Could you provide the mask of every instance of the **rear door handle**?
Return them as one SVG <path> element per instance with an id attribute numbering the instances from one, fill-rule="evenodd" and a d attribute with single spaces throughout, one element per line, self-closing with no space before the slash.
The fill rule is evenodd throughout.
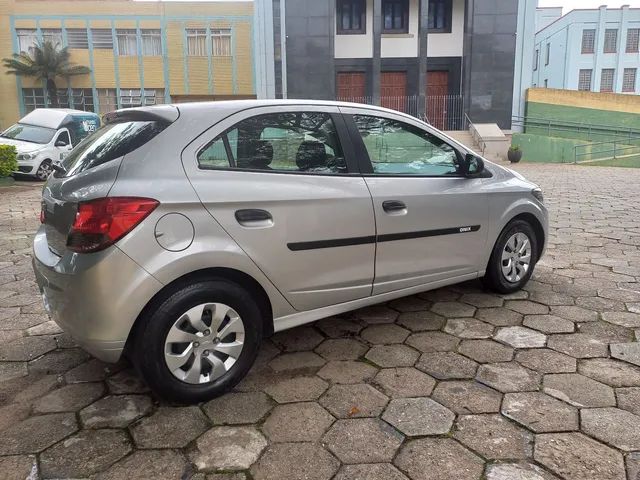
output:
<path id="1" fill-rule="evenodd" d="M 389 201 L 384 201 L 382 205 L 385 212 L 391 214 L 399 214 L 406 213 L 407 207 L 405 203 L 401 201 L 395 200 L 387 200 Z"/>
<path id="2" fill-rule="evenodd" d="M 235 217 L 239 224 L 243 226 L 252 228 L 269 227 L 273 225 L 273 219 L 271 215 L 268 211 L 259 209 L 243 209 L 235 212 Z"/>

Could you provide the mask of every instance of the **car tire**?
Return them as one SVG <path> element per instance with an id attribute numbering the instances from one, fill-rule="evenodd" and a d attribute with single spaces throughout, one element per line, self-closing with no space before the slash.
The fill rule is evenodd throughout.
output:
<path id="1" fill-rule="evenodd" d="M 42 181 L 46 181 L 51 173 L 53 172 L 51 160 L 45 158 L 40 164 L 35 174 L 35 179 Z"/>
<path id="2" fill-rule="evenodd" d="M 200 281 L 171 292 L 144 313 L 136 327 L 130 355 L 136 368 L 154 393 L 168 401 L 183 404 L 190 404 L 209 400 L 224 393 L 238 383 L 247 373 L 255 361 L 262 337 L 262 312 L 250 293 L 239 285 L 223 279 L 213 279 Z M 237 325 L 238 317 L 242 324 L 242 348 L 233 365 L 217 378 L 222 363 L 227 363 L 231 356 L 224 360 L 225 355 L 216 348 L 238 344 L 238 333 L 216 340 L 226 328 L 241 329 Z M 210 331 L 193 328 L 202 305 L 206 305 L 200 318 L 203 325 L 210 326 L 211 333 L 204 335 Z M 224 312 L 225 307 L 229 309 L 219 329 L 213 325 L 219 312 Z M 192 360 L 177 368 L 175 362 L 181 363 L 188 354 Z M 190 341 L 201 333 L 200 341 Z M 183 340 L 183 335 L 187 337 L 185 343 L 172 341 Z M 210 369 L 209 374 L 197 373 Z M 212 323 L 207 325 L 208 317 Z"/>
<path id="3" fill-rule="evenodd" d="M 538 240 L 532 226 L 524 220 L 513 220 L 503 229 L 494 246 L 483 281 L 485 287 L 502 294 L 510 294 L 523 288 L 530 279 L 538 259 Z M 528 242 L 528 247 L 524 241 L 525 237 Z M 524 262 L 528 262 L 526 271 Z M 519 252 L 524 247 L 524 254 Z M 512 252 L 514 246 L 518 247 Z"/>

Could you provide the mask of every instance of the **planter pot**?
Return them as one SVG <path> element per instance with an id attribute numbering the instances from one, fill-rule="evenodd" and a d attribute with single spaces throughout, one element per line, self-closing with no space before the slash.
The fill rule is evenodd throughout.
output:
<path id="1" fill-rule="evenodd" d="M 518 163 L 521 159 L 523 154 L 522 150 L 517 150 L 519 151 L 513 150 L 509 150 L 508 153 L 508 160 L 512 163 Z"/>

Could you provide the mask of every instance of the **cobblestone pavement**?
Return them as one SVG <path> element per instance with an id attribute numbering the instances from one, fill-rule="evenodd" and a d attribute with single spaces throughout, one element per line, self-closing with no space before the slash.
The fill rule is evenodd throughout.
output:
<path id="1" fill-rule="evenodd" d="M 87 356 L 44 315 L 30 264 L 30 238 L 38 223 L 38 186 L 0 188 L 0 478 L 24 478 L 31 473 L 42 478 L 285 479 L 434 479 L 545 480 L 563 478 L 574 480 L 640 480 L 640 170 L 523 164 L 516 168 L 543 186 L 552 215 L 551 241 L 547 253 L 526 290 L 506 297 L 486 293 L 474 282 L 409 297 L 275 335 L 265 343 L 254 370 L 233 392 L 200 406 L 180 407 L 159 403 L 125 362 L 109 366 Z"/>

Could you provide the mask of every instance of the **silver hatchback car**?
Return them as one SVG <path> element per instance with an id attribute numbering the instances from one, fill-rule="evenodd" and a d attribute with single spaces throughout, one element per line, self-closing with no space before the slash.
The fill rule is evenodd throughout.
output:
<path id="1" fill-rule="evenodd" d="M 168 400 L 190 403 L 209 399 L 226 391 L 240 381 L 254 363 L 263 336 L 368 305 L 467 280 L 483 277 L 486 287 L 505 294 L 520 289 L 529 279 L 547 241 L 548 216 L 540 189 L 517 173 L 483 160 L 462 145 L 419 120 L 391 110 L 355 104 L 307 101 L 233 101 L 172 105 L 122 110 L 108 115 L 104 126 L 76 147 L 51 176 L 43 189 L 41 226 L 34 239 L 34 267 L 45 305 L 56 322 L 94 356 L 113 363 L 126 353 L 154 391 Z"/>

